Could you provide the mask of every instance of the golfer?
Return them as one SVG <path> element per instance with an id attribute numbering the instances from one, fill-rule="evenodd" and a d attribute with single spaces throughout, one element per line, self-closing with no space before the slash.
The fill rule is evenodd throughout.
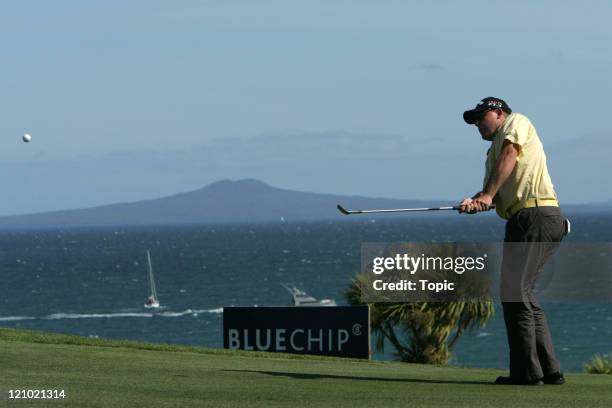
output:
<path id="1" fill-rule="evenodd" d="M 463 117 L 467 124 L 476 125 L 482 138 L 490 143 L 485 166 L 485 176 L 482 190 L 470 198 L 465 198 L 459 205 L 459 211 L 471 214 L 487 210 L 493 203 L 499 216 L 507 220 L 505 231 L 501 283 L 501 297 L 510 353 L 510 377 L 498 377 L 494 383 L 524 385 L 563 384 L 565 380 L 556 357 L 546 317 L 533 292 L 533 286 L 546 261 L 554 252 L 565 234 L 566 222 L 561 212 L 553 184 L 549 175 L 543 146 L 534 127 L 528 118 L 521 114 L 513 112 L 504 100 L 492 96 L 479 101 L 475 108 L 464 112 Z"/>

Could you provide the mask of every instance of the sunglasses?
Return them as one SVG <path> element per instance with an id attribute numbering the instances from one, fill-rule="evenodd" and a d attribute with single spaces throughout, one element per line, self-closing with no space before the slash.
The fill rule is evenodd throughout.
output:
<path id="1" fill-rule="evenodd" d="M 486 115 L 488 112 L 493 111 L 498 109 L 500 108 L 490 108 L 492 109 L 488 109 L 481 112 L 476 116 L 476 122 L 478 122 L 482 120 Z"/>

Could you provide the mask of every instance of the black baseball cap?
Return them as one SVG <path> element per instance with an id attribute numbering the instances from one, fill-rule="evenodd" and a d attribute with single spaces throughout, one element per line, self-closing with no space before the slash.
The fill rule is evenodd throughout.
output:
<path id="1" fill-rule="evenodd" d="M 463 114 L 464 121 L 469 124 L 475 124 L 478 119 L 480 119 L 483 113 L 489 110 L 497 109 L 501 109 L 509 114 L 513 112 L 512 111 L 505 101 L 499 98 L 493 97 L 486 97 L 479 102 L 474 109 L 466 111 Z"/>

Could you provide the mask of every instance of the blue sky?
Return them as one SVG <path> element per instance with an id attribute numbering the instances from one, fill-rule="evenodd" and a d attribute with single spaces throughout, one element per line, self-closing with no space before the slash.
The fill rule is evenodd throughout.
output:
<path id="1" fill-rule="evenodd" d="M 219 179 L 257 178 L 275 186 L 298 190 L 385 197 L 458 199 L 479 189 L 487 145 L 461 118 L 461 113 L 486 95 L 502 96 L 515 111 L 527 114 L 536 125 L 548 154 L 551 174 L 562 202 L 574 203 L 612 200 L 607 174 L 611 174 L 612 128 L 608 120 L 612 87 L 612 29 L 609 23 L 612 3 L 604 1 L 575 2 L 565 1 L 318 1 L 30 1 L 4 1 L 0 18 L 1 63 L 0 92 L 0 181 L 6 195 L 0 204 L 0 215 L 90 206 L 150 198 L 196 189 Z M 32 133 L 33 141 L 26 145 L 19 140 L 24 132 Z"/>

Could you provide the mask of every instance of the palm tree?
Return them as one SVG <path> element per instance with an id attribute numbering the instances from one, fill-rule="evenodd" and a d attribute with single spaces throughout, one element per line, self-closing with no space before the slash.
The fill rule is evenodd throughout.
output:
<path id="1" fill-rule="evenodd" d="M 370 311 L 371 330 L 376 337 L 376 349 L 383 350 L 385 339 L 394 347 L 399 358 L 402 362 L 437 364 L 447 364 L 452 355 L 452 349 L 463 333 L 485 325 L 494 314 L 494 305 L 487 292 L 489 283 L 481 278 L 476 278 L 462 285 L 469 291 L 449 302 L 437 301 L 428 301 L 405 303 L 367 303 L 363 301 L 365 291 L 372 284 L 372 274 L 362 273 L 352 281 L 345 295 L 350 305 L 369 305 Z M 442 246 L 441 251 L 456 255 L 456 248 L 449 247 L 445 249 Z M 462 279 L 470 279 L 463 274 Z M 443 274 L 437 278 L 444 278 Z"/>

